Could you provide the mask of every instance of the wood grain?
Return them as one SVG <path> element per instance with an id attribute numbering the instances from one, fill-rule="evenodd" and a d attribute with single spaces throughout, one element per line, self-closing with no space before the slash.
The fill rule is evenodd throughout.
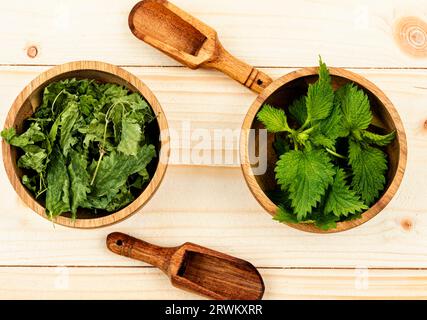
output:
<path id="1" fill-rule="evenodd" d="M 175 287 L 217 300 L 258 300 L 262 298 L 265 289 L 263 281 L 257 269 L 249 262 L 196 244 L 187 242 L 181 245 L 173 247 L 161 247 L 119 232 L 113 232 L 106 237 L 106 244 L 109 250 L 117 254 L 147 263 L 158 268 L 168 276 Z"/>
<path id="2" fill-rule="evenodd" d="M 209 68 L 219 70 L 253 91 L 259 93 L 265 89 L 272 81 L 270 77 L 261 71 L 235 57 L 225 50 L 219 39 L 216 31 L 184 10 L 165 0 L 144 0 L 139 2 L 134 6 L 129 15 L 129 26 L 133 34 L 139 39 L 149 44 L 174 59 L 192 69 Z"/>
<path id="3" fill-rule="evenodd" d="M 427 216 L 425 212 L 425 198 L 421 195 L 426 188 L 427 173 L 418 171 L 408 172 L 398 194 L 383 212 L 362 226 L 342 233 L 321 236 L 303 233 L 273 221 L 252 196 L 243 179 L 240 168 L 222 168 L 179 166 L 170 166 L 163 182 L 156 194 L 143 210 L 131 218 L 116 225 L 98 230 L 75 230 L 53 225 L 39 217 L 21 203 L 12 188 L 6 188 L 1 192 L 2 222 L 0 226 L 0 247 L 1 265 L 84 265 L 112 266 L 137 265 L 136 262 L 113 255 L 105 248 L 105 238 L 110 232 L 119 231 L 131 234 L 162 246 L 170 246 L 189 241 L 250 261 L 257 267 L 352 267 L 360 265 L 369 267 L 408 268 L 427 267 Z M 410 188 L 413 183 L 417 188 Z"/>
<path id="4" fill-rule="evenodd" d="M 425 57 L 425 25 L 427 14 L 424 0 L 372 1 L 254 1 L 237 1 L 219 0 L 214 3 L 205 1 L 177 0 L 172 1 L 217 30 L 223 44 L 232 54 L 256 67 L 271 66 L 261 70 L 275 78 L 301 67 L 316 65 L 318 53 L 332 67 L 350 67 L 377 85 L 389 97 L 401 116 L 408 138 L 408 165 L 402 184 L 396 196 L 380 214 L 362 226 L 340 234 L 324 235 L 305 234 L 274 222 L 256 201 L 245 184 L 239 167 L 237 138 L 228 146 L 219 145 L 219 138 L 212 137 L 209 156 L 203 162 L 184 156 L 186 151 L 193 150 L 198 142 L 186 134 L 190 129 L 182 123 L 190 119 L 192 129 L 208 129 L 211 134 L 218 129 L 239 130 L 255 94 L 214 71 L 191 71 L 174 67 L 179 64 L 138 40 L 128 30 L 127 15 L 137 0 L 109 1 L 73 1 L 31 0 L 25 2 L 25 10 L 20 2 L 0 1 L 0 27 L 8 32 L 0 33 L 0 124 L 4 122 L 12 102 L 25 85 L 50 66 L 74 60 L 101 60 L 122 66 L 142 79 L 156 96 L 164 109 L 170 126 L 178 135 L 172 138 L 170 167 L 158 192 L 144 209 L 126 221 L 106 229 L 86 231 L 54 226 L 35 214 L 21 202 L 7 180 L 4 170 L 0 167 L 0 210 L 0 298 L 27 298 L 194 299 L 198 297 L 173 288 L 161 272 L 111 254 L 105 247 L 104 240 L 108 233 L 120 230 L 164 246 L 191 241 L 249 260 L 259 267 L 266 284 L 265 299 L 302 298 L 426 298 L 427 238 L 426 192 L 427 188 L 427 108 L 427 61 Z M 63 290 L 59 276 L 64 270 L 61 265 L 69 265 L 69 286 Z M 392 268 L 385 270 L 369 270 L 369 287 L 364 280 L 365 267 Z M 224 162 L 225 155 L 232 161 Z"/>
<path id="5" fill-rule="evenodd" d="M 223 129 L 240 130 L 245 116 L 251 104 L 256 98 L 255 94 L 221 74 L 217 72 L 206 70 L 198 70 L 192 71 L 185 68 L 129 67 L 125 69 L 138 76 L 153 91 L 165 112 L 170 128 L 177 134 L 171 137 L 171 152 L 170 163 L 175 164 L 231 166 L 239 166 L 238 141 L 240 132 L 236 132 L 235 139 L 226 147 L 214 134 L 216 129 Z M 349 69 L 365 77 L 379 87 L 390 99 L 401 116 L 407 135 L 409 154 L 415 152 L 415 162 L 420 155 L 416 152 L 426 146 L 427 129 L 424 128 L 424 122 L 427 118 L 427 112 L 424 106 L 424 102 L 427 97 L 427 70 L 417 70 Z M 0 123 L 4 123 L 9 108 L 21 89 L 41 72 L 46 71 L 50 67 L 30 66 L 0 66 L 0 93 L 3 98 L 0 102 Z M 201 139 L 197 137 L 191 137 L 188 133 L 188 124 L 192 130 L 207 129 L 212 137 L 207 148 L 208 156 L 199 161 L 184 156 L 184 154 L 196 146 Z M 297 69 L 294 68 L 262 68 L 267 73 L 276 78 Z M 414 143 L 416 150 L 411 149 Z"/>
<path id="6" fill-rule="evenodd" d="M 245 184 L 237 162 L 229 169 L 221 166 L 214 168 L 195 166 L 185 159 L 175 158 L 175 163 L 192 167 L 171 167 L 159 192 L 142 212 L 129 221 L 104 231 L 71 233 L 59 228 L 53 229 L 50 223 L 42 221 L 19 202 L 12 188 L 8 187 L 2 192 L 3 214 L 0 236 L 2 240 L 1 253 L 3 264 L 44 264 L 66 263 L 88 265 L 93 257 L 101 265 L 112 265 L 126 263 L 105 255 L 101 241 L 108 232 L 119 230 L 132 233 L 133 227 L 142 230 L 140 236 L 162 245 L 172 245 L 189 240 L 222 251 L 226 251 L 253 262 L 257 266 L 353 266 L 357 264 L 392 267 L 418 267 L 427 266 L 426 245 L 425 196 L 427 176 L 425 164 L 427 160 L 427 130 L 424 126 L 427 111 L 424 107 L 427 96 L 427 72 L 420 70 L 364 70 L 361 74 L 375 83 L 389 96 L 400 113 L 408 136 L 408 163 L 406 175 L 397 196 L 380 215 L 361 227 L 340 236 L 312 237 L 293 232 L 284 226 L 271 221 L 269 217 L 253 198 Z M 196 128 L 239 128 L 247 107 L 255 97 L 251 92 L 221 75 L 208 71 L 189 71 L 184 69 L 130 68 L 129 70 L 141 77 L 159 98 L 171 126 L 180 132 L 182 120 L 193 119 L 192 125 Z M 43 67 L 2 67 L 0 75 L 0 92 L 2 96 L 0 117 L 4 117 L 15 95 Z M 28 250 L 21 245 L 30 239 L 37 239 L 36 251 Z M 284 74 L 288 69 L 266 70 L 271 73 Z M 80 243 L 86 248 L 83 252 L 77 251 Z M 259 251 L 260 246 L 271 249 Z M 175 155 L 183 150 L 175 148 Z M 3 172 L 1 181 L 7 181 Z M 261 239 L 266 234 L 270 235 L 268 239 Z"/>
<path id="7" fill-rule="evenodd" d="M 316 65 L 318 53 L 330 64 L 339 67 L 426 67 L 426 58 L 417 58 L 401 49 L 399 41 L 413 49 L 421 47 L 427 30 L 419 27 L 412 37 L 406 29 L 399 29 L 401 18 L 416 17 L 427 22 L 427 11 L 424 0 L 372 1 L 304 1 L 250 0 L 241 5 L 240 1 L 218 0 L 213 3 L 189 0 L 174 0 L 174 4 L 184 9 L 217 30 L 223 44 L 233 55 L 255 66 L 296 66 L 300 67 Z M 8 31 L 0 33 L 0 42 L 5 50 L 0 51 L 0 64 L 59 64 L 74 60 L 100 60 L 119 65 L 172 66 L 178 63 L 140 42 L 128 30 L 127 17 L 136 0 L 109 1 L 99 0 L 54 1 L 48 0 L 28 0 L 23 11 L 21 2 L 1 1 L 0 6 L 0 28 Z M 403 39 L 396 41 L 395 36 L 403 32 Z M 93 23 L 95 11 L 97 23 Z"/>
<path id="8" fill-rule="evenodd" d="M 0 297 L 6 297 L 10 299 L 91 299 L 95 296 L 99 299 L 111 299 L 115 300 L 128 299 L 200 299 L 198 295 L 186 292 L 170 286 L 169 281 L 159 270 L 152 268 L 112 268 L 98 267 L 94 268 L 82 267 L 67 267 L 60 266 L 39 268 L 19 267 L 0 268 Z M 266 283 L 267 291 L 263 299 L 427 299 L 427 270 L 371 270 L 360 268 L 358 269 L 259 269 Z"/>

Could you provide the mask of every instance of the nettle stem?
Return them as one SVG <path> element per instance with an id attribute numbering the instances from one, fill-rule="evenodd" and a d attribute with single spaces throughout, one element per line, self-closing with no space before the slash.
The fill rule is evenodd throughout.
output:
<path id="1" fill-rule="evenodd" d="M 347 159 L 346 157 L 328 148 L 325 148 L 327 152 L 335 156 L 336 157 L 343 159 Z"/>
<path id="2" fill-rule="evenodd" d="M 123 102 L 116 102 L 111 105 L 107 111 L 105 117 L 105 124 L 104 128 L 103 139 L 99 147 L 100 151 L 100 155 L 90 184 L 91 186 L 94 184 L 95 180 L 97 174 L 103 157 L 106 153 L 105 148 L 107 132 L 108 125 L 110 121 L 109 120 L 112 112 L 117 105 L 121 105 L 122 107 L 122 118 L 125 111 L 125 107 Z"/>
<path id="3" fill-rule="evenodd" d="M 104 155 L 105 155 L 105 151 L 102 149 L 100 151 L 100 156 L 98 160 L 97 165 L 94 172 L 90 185 L 92 186 L 93 185 L 97 174 L 100 166 L 100 164 Z"/>
<path id="4" fill-rule="evenodd" d="M 100 154 L 92 179 L 90 184 L 91 186 L 93 185 L 100 166 L 100 164 L 104 155 L 105 155 L 105 152 L 104 145 L 105 147 L 107 129 L 109 122 L 108 117 L 107 119 L 108 113 L 111 110 L 110 108 L 109 111 L 107 111 L 105 123 L 103 136 L 103 140 L 100 144 L 99 148 L 100 150 Z"/>
<path id="5" fill-rule="evenodd" d="M 56 96 L 53 101 L 51 108 L 52 115 L 54 116 L 55 112 L 54 114 L 54 107 L 57 100 L 61 94 L 65 92 L 65 89 L 62 89 Z"/>

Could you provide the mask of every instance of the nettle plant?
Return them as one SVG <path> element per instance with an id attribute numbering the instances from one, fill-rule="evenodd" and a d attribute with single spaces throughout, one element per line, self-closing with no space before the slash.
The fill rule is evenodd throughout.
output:
<path id="1" fill-rule="evenodd" d="M 109 83 L 102 83 L 89 79 L 68 79 L 49 84 L 44 90 L 41 104 L 32 116 L 25 121 L 26 130 L 22 134 L 18 134 L 13 127 L 4 129 L 0 136 L 8 143 L 20 149 L 20 156 L 16 165 L 25 171 L 21 182 L 37 199 L 45 203 L 48 216 L 53 218 L 69 211 L 75 220 L 79 208 L 88 209 L 94 214 L 117 211 L 132 202 L 140 192 L 144 189 L 151 179 L 147 167 L 156 156 L 156 151 L 146 131 L 146 126 L 156 118 L 145 99 L 138 93 L 133 93 L 120 85 Z"/>
<path id="2" fill-rule="evenodd" d="M 353 83 L 349 83 L 334 91 L 331 82 L 331 78 L 327 67 L 320 58 L 319 79 L 314 83 L 309 85 L 307 94 L 294 100 L 287 110 L 289 114 L 266 103 L 256 116 L 262 122 L 268 131 L 275 134 L 274 150 L 279 158 L 275 168 L 275 176 L 280 189 L 268 195 L 279 207 L 274 219 L 285 223 L 313 223 L 318 227 L 325 230 L 336 228 L 336 222 L 360 218 L 362 213 L 372 205 L 382 193 L 386 184 L 387 154 L 381 149 L 395 139 L 395 131 L 382 135 L 370 131 L 373 117 L 367 95 Z M 295 120 L 288 122 L 288 116 Z"/>

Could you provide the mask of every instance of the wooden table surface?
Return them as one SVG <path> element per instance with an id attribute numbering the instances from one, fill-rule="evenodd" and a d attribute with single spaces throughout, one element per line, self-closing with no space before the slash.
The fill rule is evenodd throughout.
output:
<path id="1" fill-rule="evenodd" d="M 50 0 L 12 1 L 0 0 L 0 120 L 2 124 L 15 97 L 29 81 L 52 66 L 75 60 L 100 60 L 122 66 L 142 79 L 157 96 L 176 135 L 173 139 L 171 162 L 163 182 L 152 200 L 137 214 L 125 221 L 110 227 L 94 230 L 76 230 L 53 225 L 33 212 L 22 203 L 11 186 L 1 165 L 0 172 L 0 298 L 27 298 L 190 299 L 200 297 L 171 287 L 167 278 L 156 268 L 109 253 L 105 246 L 105 236 L 112 231 L 125 232 L 160 245 L 174 246 L 189 240 L 248 260 L 259 268 L 266 285 L 265 299 L 310 298 L 427 298 L 427 0 L 376 1 L 366 0 L 349 1 L 327 0 L 312 1 L 252 0 L 174 0 L 176 4 L 216 29 L 225 47 L 238 57 L 262 69 L 275 78 L 303 66 L 316 65 L 319 53 L 328 65 L 347 68 L 364 76 L 380 87 L 392 101 L 402 118 L 408 138 L 408 163 L 403 182 L 397 194 L 385 210 L 364 225 L 343 233 L 326 235 L 304 233 L 273 221 L 254 199 L 245 183 L 239 166 L 237 140 L 231 148 L 217 148 L 213 142 L 211 162 L 196 164 L 181 155 L 197 144 L 187 125 L 191 120 L 191 129 L 239 129 L 245 114 L 256 95 L 218 72 L 202 70 L 190 71 L 133 37 L 127 27 L 127 16 L 136 0 Z M 220 161 L 225 153 L 234 159 L 226 164 Z"/>

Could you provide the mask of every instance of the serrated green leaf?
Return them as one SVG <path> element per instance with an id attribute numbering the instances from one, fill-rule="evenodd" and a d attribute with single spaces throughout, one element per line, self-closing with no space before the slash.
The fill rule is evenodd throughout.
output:
<path id="1" fill-rule="evenodd" d="M 257 115 L 257 119 L 263 123 L 266 128 L 269 132 L 283 132 L 285 131 L 290 132 L 291 130 L 287 122 L 287 118 L 285 113 L 282 109 L 278 109 L 271 106 L 272 105 L 265 104 L 262 108 Z"/>
<path id="2" fill-rule="evenodd" d="M 136 156 L 129 156 L 113 151 L 108 156 L 104 156 L 100 164 L 98 172 L 92 186 L 92 196 L 100 197 L 113 194 L 114 196 L 126 182 L 129 176 L 144 169 L 147 165 L 156 155 L 155 149 L 153 145 L 146 145 L 140 148 Z"/>
<path id="3" fill-rule="evenodd" d="M 123 117 L 122 122 L 121 137 L 120 142 L 118 146 L 118 151 L 119 151 L 126 155 L 131 155 L 135 156 L 138 151 L 139 142 L 141 141 L 142 133 L 140 125 L 134 119 L 130 119 L 126 117 Z"/>
<path id="4" fill-rule="evenodd" d="M 66 165 L 65 160 L 61 152 L 56 147 L 51 154 L 51 160 L 48 167 L 47 176 L 47 182 L 48 184 L 46 198 L 46 205 L 47 213 L 50 217 L 54 217 L 59 215 L 64 212 L 68 212 L 70 209 L 70 202 L 69 191 L 70 183 Z"/>
<path id="5" fill-rule="evenodd" d="M 286 209 L 282 206 L 278 206 L 278 208 L 276 214 L 272 219 L 283 223 L 297 223 L 299 222 L 296 216 L 290 211 Z"/>
<path id="6" fill-rule="evenodd" d="M 359 89 L 351 83 L 350 83 L 343 86 L 336 91 L 336 97 L 338 101 L 342 111 L 343 115 L 343 123 L 345 128 L 349 131 L 362 130 L 368 128 L 372 120 L 372 113 L 370 109 L 369 99 L 363 90 Z"/>
<path id="7" fill-rule="evenodd" d="M 310 139 L 310 141 L 316 146 L 320 146 L 334 150 L 335 150 L 335 140 L 333 140 L 330 138 L 326 136 L 321 133 L 315 133 Z"/>
<path id="8" fill-rule="evenodd" d="M 325 193 L 328 185 L 332 183 L 335 172 L 328 156 L 323 150 L 299 151 L 294 150 L 283 154 L 280 158 L 275 169 L 277 182 L 281 185 L 282 189 L 289 192 L 289 196 L 294 210 L 297 215 L 298 220 L 303 220 Z"/>
<path id="9" fill-rule="evenodd" d="M 92 118 L 93 114 L 93 113 L 96 109 L 96 108 L 99 103 L 97 99 L 92 95 L 88 94 L 84 94 L 79 97 L 79 101 L 78 106 L 80 112 L 84 115 L 89 118 Z"/>
<path id="10" fill-rule="evenodd" d="M 344 137 L 348 135 L 348 130 L 346 130 L 343 124 L 343 115 L 340 107 L 338 102 L 334 101 L 334 104 L 331 111 L 330 115 L 325 119 L 319 121 L 315 124 L 321 133 L 323 135 L 333 141 L 334 143 L 336 139 L 340 137 Z"/>
<path id="11" fill-rule="evenodd" d="M 41 130 L 40 124 L 33 122 L 30 126 L 25 132 L 20 135 L 16 135 L 12 136 L 11 135 L 12 132 L 9 132 L 5 133 L 10 140 L 9 141 L 10 144 L 17 147 L 23 148 L 29 145 L 32 145 L 38 142 L 44 141 L 46 137 L 45 135 Z"/>
<path id="12" fill-rule="evenodd" d="M 70 154 L 70 162 L 68 166 L 68 174 L 69 174 L 71 189 L 70 187 L 71 195 L 71 206 L 72 218 L 76 218 L 77 208 L 82 206 L 86 202 L 87 198 L 87 194 L 91 192 L 90 185 L 90 177 L 87 171 L 87 167 L 88 165 L 86 157 L 84 154 L 80 154 L 73 150 Z"/>
<path id="13" fill-rule="evenodd" d="M 277 135 L 276 134 L 275 140 L 273 144 L 276 154 L 279 156 L 286 152 L 288 152 L 290 149 L 290 145 L 288 141 L 284 138 Z"/>
<path id="14" fill-rule="evenodd" d="M 145 167 L 144 169 L 138 172 L 138 176 L 134 179 L 136 180 L 129 186 L 139 189 L 143 189 L 144 186 L 150 179 L 149 173 Z"/>
<path id="15" fill-rule="evenodd" d="M 60 131 L 60 135 L 59 142 L 64 156 L 67 156 L 72 146 L 77 142 L 77 138 L 73 136 L 73 129 L 76 122 L 80 115 L 77 102 L 70 102 L 64 110 L 60 117 L 60 123 L 59 121 Z"/>
<path id="16" fill-rule="evenodd" d="M 19 158 L 18 163 L 18 167 L 23 168 L 30 169 L 36 171 L 37 173 L 41 173 L 45 171 L 47 154 L 44 149 L 40 149 L 40 151 L 34 152 L 27 152 L 22 156 Z"/>
<path id="17" fill-rule="evenodd" d="M 138 171 L 138 175 L 142 178 L 144 183 L 149 181 L 150 177 L 149 173 L 146 167 L 142 169 L 143 170 Z"/>
<path id="18" fill-rule="evenodd" d="M 363 130 L 361 134 L 363 140 L 371 144 L 374 144 L 378 146 L 385 146 L 392 142 L 395 138 L 395 131 L 385 135 L 381 135 L 377 134 L 364 130 Z"/>
<path id="19" fill-rule="evenodd" d="M 145 139 L 144 133 L 145 125 L 155 118 L 149 105 L 139 93 L 133 93 L 124 87 L 109 83 L 100 83 L 94 80 L 84 79 L 65 79 L 48 85 L 44 90 L 41 104 L 33 115 L 24 122 L 24 128 L 29 128 L 19 136 L 12 127 L 2 131 L 2 136 L 5 141 L 20 148 L 24 151 L 17 161 L 19 166 L 26 170 L 21 182 L 37 197 L 42 196 L 40 200 L 45 201 L 47 213 L 52 217 L 68 211 L 75 214 L 79 207 L 92 209 L 95 214 L 100 210 L 118 210 L 130 200 L 130 188 L 136 193 L 145 187 L 150 178 L 145 166 L 155 153 L 153 146 L 145 145 L 150 138 Z M 114 174 L 106 173 L 103 159 L 108 161 L 113 154 L 119 154 L 124 157 L 114 157 L 119 162 L 114 164 Z M 131 134 L 129 127 L 135 129 L 138 124 L 140 139 Z M 89 186 L 93 176 L 96 194 Z M 127 118 L 128 122 L 122 125 L 122 116 Z M 97 179 L 95 173 L 98 163 L 99 175 Z M 139 154 L 139 150 L 147 150 L 146 154 Z M 99 182 L 105 178 L 107 183 Z"/>
<path id="20" fill-rule="evenodd" d="M 295 119 L 300 126 L 304 124 L 307 118 L 307 117 L 306 96 L 302 96 L 301 98 L 295 99 L 289 108 L 289 112 Z"/>
<path id="21" fill-rule="evenodd" d="M 331 82 L 330 76 L 327 68 L 325 64 L 320 60 L 319 75 L 319 79 L 313 84 L 309 84 L 308 91 L 306 100 L 307 116 L 308 120 L 312 122 L 315 121 L 324 119 L 328 117 L 332 109 L 334 100 L 334 92 L 332 87 Z"/>
<path id="22" fill-rule="evenodd" d="M 31 178 L 27 175 L 23 175 L 21 180 L 24 185 L 25 186 L 35 194 L 37 193 L 37 189 L 38 189 L 36 180 L 36 176 L 32 176 Z"/>
<path id="23" fill-rule="evenodd" d="M 385 176 L 387 169 L 387 163 L 386 154 L 377 148 L 351 140 L 349 142 L 349 163 L 352 169 L 353 176 L 352 185 L 354 189 L 361 197 L 366 204 L 370 205 L 375 201 L 379 194 L 383 189 L 386 181 Z"/>
<path id="24" fill-rule="evenodd" d="M 318 74 L 319 72 L 319 79 L 322 81 L 331 82 L 330 75 L 329 71 L 326 65 L 323 61 L 320 55 L 319 58 L 319 69 Z"/>
<path id="25" fill-rule="evenodd" d="M 16 136 L 16 132 L 14 128 L 12 127 L 10 128 L 8 128 L 1 131 L 1 136 L 6 142 L 10 144 L 12 139 L 12 138 Z"/>
<path id="26" fill-rule="evenodd" d="M 324 215 L 319 215 L 314 222 L 315 226 L 325 231 L 332 230 L 330 229 L 334 229 L 337 227 L 337 223 L 339 220 L 339 218 L 332 214 L 326 215 L 322 214 Z"/>
<path id="27" fill-rule="evenodd" d="M 358 213 L 368 208 L 361 200 L 359 196 L 347 186 L 345 179 L 346 177 L 344 170 L 340 168 L 337 171 L 332 184 L 326 196 L 326 200 L 324 210 L 327 215 L 331 213 L 338 217 L 343 216 L 347 217 L 349 214 L 353 214 Z"/>
<path id="28" fill-rule="evenodd" d="M 103 142 L 104 138 L 104 132 L 106 138 L 110 138 L 111 134 L 109 130 L 105 130 L 105 122 L 100 122 L 100 120 L 96 118 L 95 118 L 87 125 L 78 129 L 78 131 L 84 135 L 83 145 L 86 150 L 89 146 L 91 142 Z"/>
<path id="29" fill-rule="evenodd" d="M 115 195 L 105 208 L 108 212 L 113 212 L 118 210 L 119 209 L 124 207 L 134 200 L 134 196 L 132 194 L 129 190 L 129 189 L 124 186 L 120 188 L 119 192 Z"/>

